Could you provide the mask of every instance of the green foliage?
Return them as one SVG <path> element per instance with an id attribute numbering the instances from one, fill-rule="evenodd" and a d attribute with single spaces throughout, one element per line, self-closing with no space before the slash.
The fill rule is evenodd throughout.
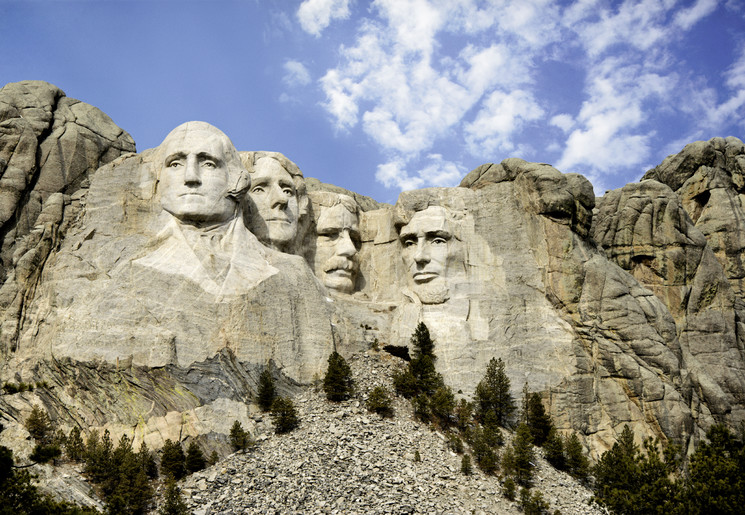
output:
<path id="1" fill-rule="evenodd" d="M 186 475 L 186 471 L 185 462 L 186 458 L 181 445 L 179 442 L 173 442 L 168 438 L 164 444 L 162 451 L 160 470 L 161 475 L 178 480 L 182 478 Z"/>
<path id="2" fill-rule="evenodd" d="M 549 415 L 545 411 L 540 395 L 536 393 L 532 393 L 528 397 L 527 405 L 525 410 L 526 416 L 525 422 L 530 430 L 534 445 L 542 447 L 548 438 L 549 433 L 553 425 Z"/>
<path id="3" fill-rule="evenodd" d="M 473 404 L 461 398 L 455 408 L 455 418 L 457 427 L 462 431 L 466 431 L 469 427 L 473 419 Z"/>
<path id="4" fill-rule="evenodd" d="M 253 444 L 248 433 L 244 429 L 241 423 L 237 420 L 235 420 L 230 431 L 229 437 L 231 445 L 234 451 L 239 451 L 243 452 Z"/>
<path id="5" fill-rule="evenodd" d="M 370 393 L 366 402 L 366 408 L 370 411 L 378 414 L 385 418 L 394 416 L 393 415 L 392 399 L 387 389 L 381 386 L 376 386 Z"/>
<path id="6" fill-rule="evenodd" d="M 454 395 L 451 388 L 447 386 L 439 386 L 430 399 L 430 410 L 434 418 L 438 421 L 441 426 L 446 428 L 452 424 L 454 420 L 453 413 L 456 405 Z"/>
<path id="7" fill-rule="evenodd" d="M 446 433 L 447 441 L 447 445 L 450 450 L 458 454 L 462 454 L 464 451 L 463 441 L 461 439 L 457 434 L 450 432 Z"/>
<path id="8" fill-rule="evenodd" d="M 435 365 L 436 357 L 434 353 L 434 345 L 428 329 L 424 323 L 420 322 L 411 338 L 411 345 L 414 350 L 414 356 L 409 363 L 406 371 L 394 375 L 394 387 L 399 394 L 407 398 L 412 398 L 419 394 L 431 396 L 441 387 L 445 385 L 441 375 L 436 372 Z"/>
<path id="9" fill-rule="evenodd" d="M 299 425 L 299 419 L 294 404 L 291 399 L 284 397 L 277 397 L 272 406 L 271 414 L 275 427 L 275 433 L 282 434 L 291 431 Z"/>
<path id="10" fill-rule="evenodd" d="M 434 343 L 431 338 L 431 336 L 427 327 L 422 321 L 417 326 L 414 333 L 411 338 L 411 343 L 414 350 L 414 354 L 415 358 L 425 356 L 434 356 Z"/>
<path id="11" fill-rule="evenodd" d="M 513 501 L 515 500 L 516 488 L 515 482 L 511 476 L 508 476 L 505 480 L 503 485 L 504 491 L 504 495 L 508 500 Z"/>
<path id="12" fill-rule="evenodd" d="M 49 496 L 41 494 L 33 483 L 34 477 L 26 470 L 18 470 L 13 468 L 14 462 L 12 451 L 6 447 L 0 446 L 0 515 L 42 515 L 46 514 L 65 515 L 88 515 L 98 512 L 89 508 L 81 508 L 66 502 L 59 502 Z"/>
<path id="13" fill-rule="evenodd" d="M 188 515 L 189 512 L 187 507 L 181 496 L 180 490 L 173 479 L 169 479 L 167 482 L 166 489 L 164 496 L 164 501 L 158 513 L 161 515 Z"/>
<path id="14" fill-rule="evenodd" d="M 416 450 L 415 453 L 414 457 L 414 461 L 418 463 L 422 461 L 421 456 L 419 450 Z"/>
<path id="15" fill-rule="evenodd" d="M 582 481 L 586 481 L 589 473 L 589 460 L 585 455 L 580 441 L 576 433 L 572 433 L 566 440 L 564 447 L 565 451 L 565 462 L 566 470 L 574 477 Z"/>
<path id="16" fill-rule="evenodd" d="M 532 443 L 532 439 L 530 430 L 526 424 L 520 424 L 517 429 L 515 437 L 512 444 L 513 456 L 512 473 L 517 483 L 524 487 L 529 488 L 532 482 L 534 454 Z"/>
<path id="17" fill-rule="evenodd" d="M 610 450 L 603 454 L 593 471 L 595 478 L 596 502 L 619 514 L 673 513 L 678 512 L 696 512 L 688 507 L 680 505 L 680 484 L 671 480 L 671 475 L 674 471 L 676 460 L 663 458 L 658 451 L 658 442 L 649 439 L 644 443 L 645 453 L 641 452 L 639 448 L 634 442 L 634 434 L 626 424 L 618 440 Z M 672 455 L 668 451 L 667 458 Z"/>
<path id="18" fill-rule="evenodd" d="M 137 454 L 136 455 L 137 462 L 139 466 L 144 472 L 147 477 L 151 479 L 154 479 L 158 477 L 158 469 L 152 452 L 148 448 L 145 442 L 143 441 Z"/>
<path id="19" fill-rule="evenodd" d="M 690 459 L 688 491 L 685 496 L 685 504 L 693 514 L 720 513 L 741 513 L 745 505 L 745 442 L 742 433 L 737 437 L 724 426 L 716 425 L 711 427 L 707 433 L 707 442 L 702 442 Z"/>
<path id="20" fill-rule="evenodd" d="M 34 439 L 41 443 L 50 443 L 52 435 L 53 428 L 50 420 L 48 414 L 37 405 L 34 405 L 31 413 L 24 423 L 26 428 Z"/>
<path id="21" fill-rule="evenodd" d="M 323 385 L 327 399 L 336 402 L 347 400 L 352 395 L 354 383 L 351 374 L 351 369 L 342 356 L 335 351 L 328 357 L 328 366 Z"/>
<path id="22" fill-rule="evenodd" d="M 98 432 L 94 430 L 90 433 L 86 442 L 85 459 L 84 473 L 87 474 L 94 483 L 101 483 L 107 478 L 112 468 L 112 461 L 113 445 L 108 430 L 105 431 L 102 439 L 99 439 Z"/>
<path id="23" fill-rule="evenodd" d="M 196 472 L 205 468 L 206 466 L 206 461 L 202 451 L 195 441 L 191 441 L 187 449 L 185 464 L 186 470 L 190 473 Z"/>
<path id="24" fill-rule="evenodd" d="M 418 389 L 417 381 L 411 371 L 409 366 L 405 370 L 394 373 L 393 378 L 393 386 L 398 394 L 408 399 L 412 398 L 417 395 Z"/>
<path id="25" fill-rule="evenodd" d="M 37 463 L 46 463 L 58 459 L 62 453 L 60 446 L 56 444 L 49 444 L 49 445 L 37 443 L 29 457 L 29 459 Z"/>
<path id="26" fill-rule="evenodd" d="M 531 494 L 530 488 L 522 488 L 520 492 L 520 504 L 524 514 L 527 515 L 543 515 L 547 514 L 550 508 L 549 504 L 545 501 L 541 492 L 535 492 Z"/>
<path id="27" fill-rule="evenodd" d="M 17 383 L 7 382 L 4 383 L 2 388 L 6 394 L 12 394 L 19 393 L 27 391 L 33 391 L 33 384 L 28 384 L 24 382 Z"/>
<path id="28" fill-rule="evenodd" d="M 515 406 L 513 398 L 510 392 L 510 381 L 505 372 L 503 360 L 492 358 L 487 366 L 487 370 L 484 377 L 477 386 L 475 393 L 477 415 L 482 422 L 492 413 L 496 421 L 501 426 L 505 428 L 509 420 L 515 410 Z"/>
<path id="29" fill-rule="evenodd" d="M 472 469 L 471 458 L 469 454 L 463 454 L 461 461 L 461 473 L 465 475 L 471 475 L 473 471 Z"/>
<path id="30" fill-rule="evenodd" d="M 213 450 L 209 458 L 209 463 L 210 465 L 214 465 L 219 461 L 219 457 L 218 453 L 214 450 Z"/>
<path id="31" fill-rule="evenodd" d="M 68 459 L 75 462 L 82 462 L 85 456 L 85 446 L 79 426 L 75 426 L 70 432 L 65 442 L 65 453 Z"/>
<path id="32" fill-rule="evenodd" d="M 414 412 L 416 418 L 423 422 L 429 422 L 432 416 L 430 408 L 429 397 L 423 393 L 416 396 L 412 401 Z"/>
<path id="33" fill-rule="evenodd" d="M 265 412 L 269 411 L 276 395 L 276 391 L 272 375 L 268 368 L 260 374 L 257 395 L 257 399 L 260 409 Z"/>
<path id="34" fill-rule="evenodd" d="M 470 431 L 468 437 L 475 460 L 481 470 L 490 475 L 496 474 L 499 467 L 499 458 L 494 448 L 501 439 L 501 434 L 498 439 L 491 428 L 486 428 L 476 427 Z"/>
<path id="35" fill-rule="evenodd" d="M 543 446 L 546 460 L 555 468 L 558 470 L 566 470 L 566 458 L 564 452 L 564 448 L 563 439 L 558 434 L 554 426 L 552 426 L 545 442 Z"/>

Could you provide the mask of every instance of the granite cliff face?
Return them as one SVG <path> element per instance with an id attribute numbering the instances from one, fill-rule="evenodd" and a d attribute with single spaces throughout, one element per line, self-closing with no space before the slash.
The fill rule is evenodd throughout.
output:
<path id="1" fill-rule="evenodd" d="M 107 427 L 115 435 L 128 430 L 157 448 L 165 438 L 199 437 L 223 443 L 233 419 L 253 428 L 251 398 L 261 371 L 268 366 L 286 393 L 316 382 L 324 373 L 328 356 L 334 349 L 350 357 L 375 345 L 406 346 L 416 325 L 424 320 L 435 338 L 438 368 L 455 391 L 469 398 L 492 356 L 505 360 L 516 398 L 524 385 L 541 394 L 560 430 L 576 430 L 595 455 L 610 447 L 626 422 L 641 436 L 661 436 L 690 445 L 714 422 L 737 423 L 745 418 L 745 341 L 742 253 L 745 231 L 742 197 L 745 148 L 735 137 L 695 143 L 648 172 L 643 180 L 595 199 L 591 184 L 581 176 L 513 158 L 476 168 L 455 188 L 432 188 L 402 193 L 394 207 L 301 175 L 299 167 L 277 152 L 237 152 L 224 133 L 195 121 L 175 129 L 158 148 L 135 154 L 132 139 L 97 109 L 69 99 L 48 83 L 10 83 L 0 91 L 0 212 L 4 229 L 0 315 L 4 381 L 40 382 L 36 392 L 0 396 L 0 413 L 6 426 L 24 419 L 34 403 L 42 403 L 64 426 Z"/>

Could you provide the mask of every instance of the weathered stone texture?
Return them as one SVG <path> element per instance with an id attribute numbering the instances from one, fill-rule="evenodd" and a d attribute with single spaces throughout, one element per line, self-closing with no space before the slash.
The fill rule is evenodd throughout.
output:
<path id="1" fill-rule="evenodd" d="M 76 192 L 87 185 L 87 179 L 100 166 L 125 153 L 136 151 L 133 139 L 99 109 L 68 97 L 58 88 L 42 81 L 25 81 L 6 85 L 0 91 L 0 228 L 2 239 L 0 254 L 0 278 L 4 283 L 0 292 L 0 310 L 4 312 L 0 342 L 5 353 L 14 347 L 26 300 L 31 297 L 42 267 L 51 250 L 56 247 L 76 209 L 65 217 L 66 208 L 77 207 L 79 198 Z"/>

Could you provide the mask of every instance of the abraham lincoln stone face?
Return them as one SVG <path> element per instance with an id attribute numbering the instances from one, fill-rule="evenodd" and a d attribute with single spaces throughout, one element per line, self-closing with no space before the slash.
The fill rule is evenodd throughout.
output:
<path id="1" fill-rule="evenodd" d="M 406 268 L 409 287 L 424 304 L 439 304 L 448 300 L 450 295 L 449 279 L 464 270 L 464 254 L 463 245 L 455 235 L 455 227 L 445 208 L 438 206 L 432 206 L 414 214 L 409 223 L 400 229 L 399 236 L 403 249 L 402 256 Z"/>

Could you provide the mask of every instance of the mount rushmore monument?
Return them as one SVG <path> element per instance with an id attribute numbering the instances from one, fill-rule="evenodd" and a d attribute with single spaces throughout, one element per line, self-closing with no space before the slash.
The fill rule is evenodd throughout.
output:
<path id="1" fill-rule="evenodd" d="M 281 152 L 237 151 L 226 134 L 205 122 L 188 122 L 174 129 L 157 148 L 135 153 L 134 140 L 103 113 L 41 81 L 8 84 L 0 90 L 0 281 L 1 381 L 43 384 L 32 392 L 0 396 L 0 418 L 8 428 L 23 421 L 34 404 L 41 404 L 63 427 L 109 428 L 113 435 L 129 431 L 156 448 L 168 437 L 226 435 L 234 419 L 251 429 L 251 403 L 261 371 L 270 369 L 284 393 L 319 382 L 334 349 L 344 356 L 386 346 L 406 347 L 418 322 L 426 323 L 434 339 L 438 370 L 457 394 L 470 399 L 491 358 L 502 358 L 517 398 L 524 385 L 540 394 L 559 430 L 575 430 L 595 457 L 610 446 L 627 423 L 641 436 L 658 436 L 691 445 L 714 423 L 736 424 L 745 419 L 745 144 L 732 137 L 692 143 L 645 174 L 642 180 L 596 198 L 591 184 L 582 176 L 514 158 L 476 167 L 455 188 L 432 188 L 403 192 L 392 206 L 308 177 Z"/>

